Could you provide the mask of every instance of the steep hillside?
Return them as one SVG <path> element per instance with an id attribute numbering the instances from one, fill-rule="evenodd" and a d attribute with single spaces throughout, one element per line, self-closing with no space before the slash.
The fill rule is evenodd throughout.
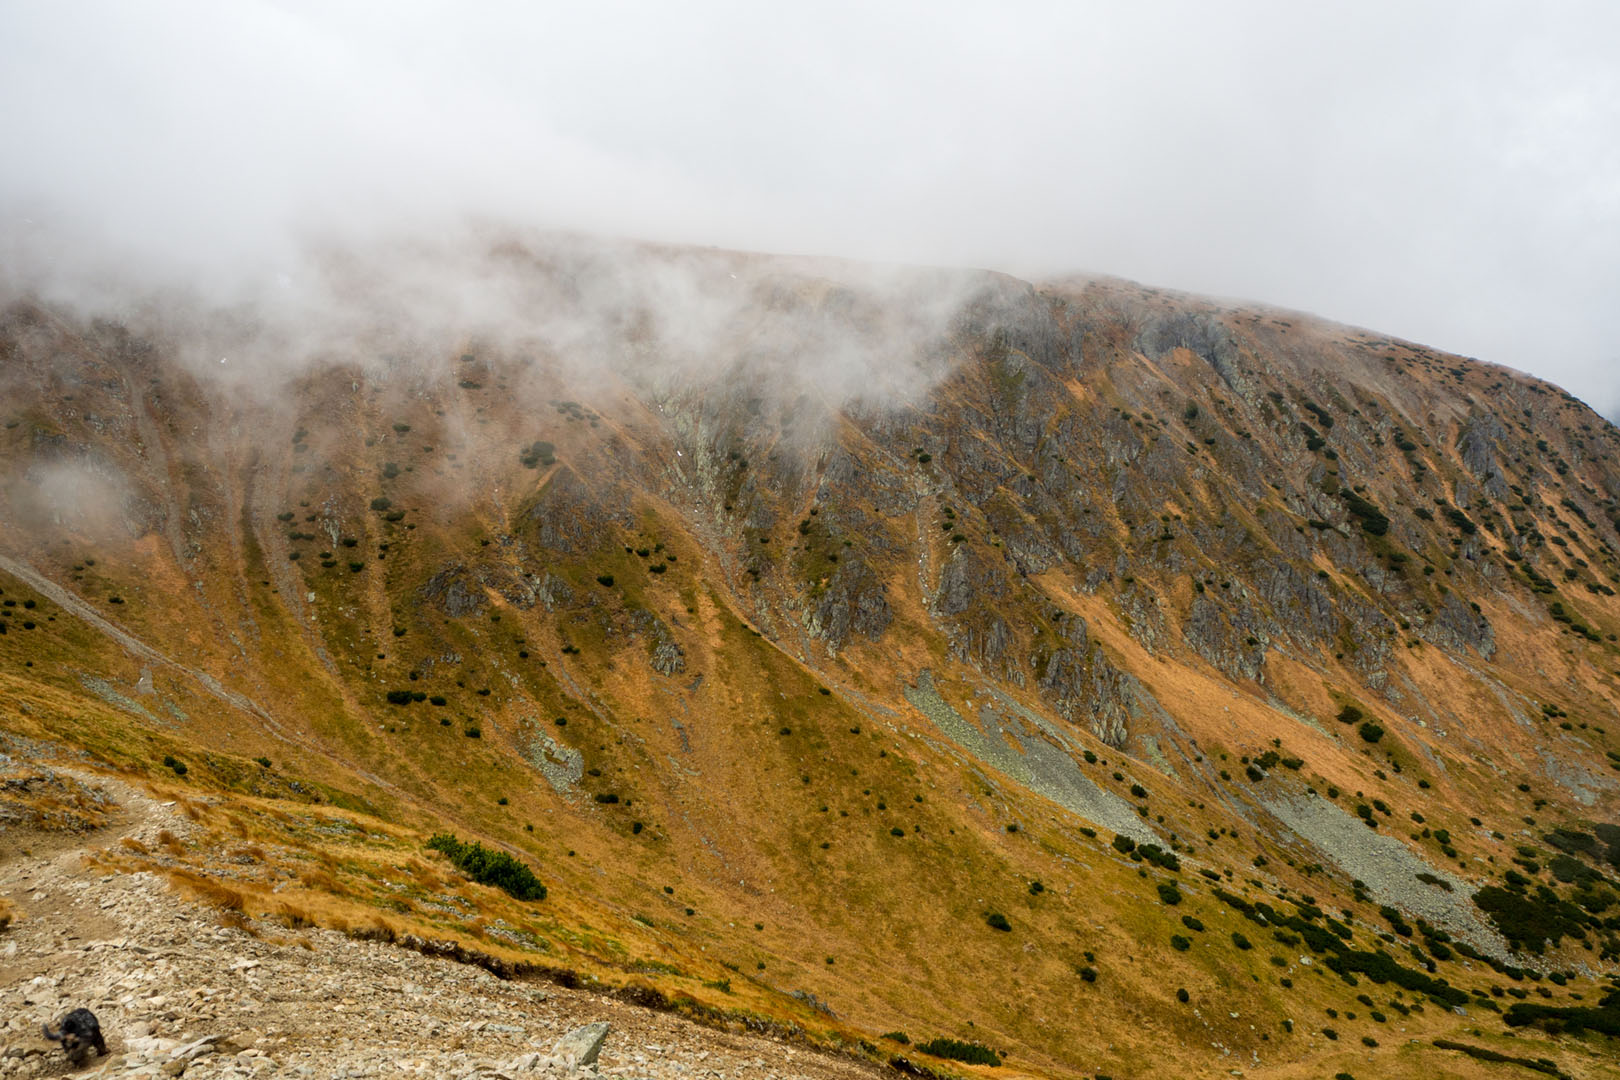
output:
<path id="1" fill-rule="evenodd" d="M 996 1075 L 1497 1075 L 1444 1040 L 1597 1076 L 1620 1028 L 1620 717 L 1620 432 L 1559 389 L 1513 372 L 1284 311 L 1228 306 L 1106 279 L 1048 283 L 682 251 L 505 243 L 475 261 L 468 302 L 447 316 L 430 291 L 365 279 L 303 328 L 255 311 L 126 308 L 113 315 L 18 297 L 0 315 L 0 722 L 29 753 L 77 754 L 181 797 L 199 826 L 188 840 L 104 857 L 122 869 L 153 869 L 251 919 L 318 924 L 479 957 L 502 973 L 590 981 L 717 1023 L 747 1024 L 926 1072 L 981 1072 L 915 1045 L 942 1036 L 1004 1055 Z M 533 865 L 548 893 L 536 901 L 467 882 L 425 841 L 437 831 L 477 840 Z"/>

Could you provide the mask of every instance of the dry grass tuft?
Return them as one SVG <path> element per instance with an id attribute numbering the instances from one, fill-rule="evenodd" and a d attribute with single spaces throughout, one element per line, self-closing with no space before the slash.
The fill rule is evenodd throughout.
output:
<path id="1" fill-rule="evenodd" d="M 444 883 L 444 878 L 434 868 L 418 859 L 413 857 L 400 868 L 412 875 L 419 885 L 426 889 L 435 890 L 442 888 Z"/>
<path id="2" fill-rule="evenodd" d="M 398 941 L 401 935 L 400 929 L 389 921 L 379 916 L 373 916 L 364 923 L 350 928 L 346 932 L 350 938 L 365 941 L 373 941 L 392 944 Z"/>
<path id="3" fill-rule="evenodd" d="M 150 848 L 139 840 L 133 837 L 123 837 L 120 841 L 120 846 L 126 850 L 139 855 L 145 855 L 150 854 Z"/>
<path id="4" fill-rule="evenodd" d="M 15 913 L 12 905 L 10 901 L 4 897 L 0 897 L 0 931 L 7 929 L 13 921 Z"/>
<path id="5" fill-rule="evenodd" d="M 341 891 L 335 878 L 325 870 L 317 869 L 302 871 L 299 876 L 302 884 L 311 890 L 335 894 Z"/>
<path id="6" fill-rule="evenodd" d="M 171 869 L 166 872 L 173 883 L 189 894 L 215 907 L 240 913 L 246 910 L 247 896 L 243 891 L 187 870 Z"/>
<path id="7" fill-rule="evenodd" d="M 164 829 L 158 835 L 157 841 L 164 849 L 177 856 L 185 854 L 185 847 L 171 831 Z"/>
<path id="8" fill-rule="evenodd" d="M 288 929 L 297 930 L 316 925 L 313 914 L 306 909 L 284 900 L 278 904 L 273 917 Z"/>
<path id="9" fill-rule="evenodd" d="M 221 912 L 216 919 L 216 924 L 222 927 L 239 930 L 256 938 L 260 936 L 259 932 L 251 920 L 241 912 L 227 909 Z"/>

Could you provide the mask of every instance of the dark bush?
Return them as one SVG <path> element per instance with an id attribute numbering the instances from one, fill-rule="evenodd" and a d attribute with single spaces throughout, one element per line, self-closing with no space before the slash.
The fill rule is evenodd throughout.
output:
<path id="1" fill-rule="evenodd" d="M 974 1064 L 997 1066 L 1001 1064 L 1001 1057 L 990 1049 L 980 1045 L 947 1038 L 936 1038 L 927 1043 L 918 1045 L 917 1049 L 932 1056 Z"/>
<path id="2" fill-rule="evenodd" d="M 1190 1002 L 1190 993 L 1184 988 L 1179 988 L 1176 993 L 1176 997 L 1179 1002 L 1184 1004 Z"/>
<path id="3" fill-rule="evenodd" d="M 1239 931 L 1232 932 L 1232 943 L 1240 950 L 1248 950 L 1253 948 L 1252 943 Z"/>
<path id="4" fill-rule="evenodd" d="M 389 690 L 386 695 L 387 702 L 394 705 L 407 705 L 411 703 L 413 699 L 413 695 L 411 691 L 407 690 Z"/>
<path id="5" fill-rule="evenodd" d="M 524 901 L 545 899 L 546 888 L 526 865 L 504 852 L 485 848 L 477 842 L 465 843 L 449 833 L 434 834 L 426 846 L 444 853 L 457 868 L 477 882 L 499 888 L 515 898 Z"/>
<path id="6" fill-rule="evenodd" d="M 1140 855 L 1143 860 L 1170 871 L 1179 871 L 1180 867 L 1179 859 L 1175 854 L 1166 851 L 1155 844 L 1142 844 L 1136 848 L 1135 855 Z"/>
<path id="7" fill-rule="evenodd" d="M 1361 528 L 1371 535 L 1380 536 L 1387 534 L 1390 522 L 1387 516 L 1375 505 L 1351 491 L 1340 492 L 1351 514 L 1359 519 Z"/>
<path id="8" fill-rule="evenodd" d="M 999 913 L 993 912 L 986 915 L 986 923 L 992 928 L 1001 931 L 1010 932 L 1012 928 L 1010 923 L 1005 916 Z"/>
<path id="9" fill-rule="evenodd" d="M 1129 836 L 1122 834 L 1116 834 L 1112 841 L 1112 846 L 1122 853 L 1130 853 L 1135 849 L 1136 845 L 1134 841 Z"/>
<path id="10" fill-rule="evenodd" d="M 1157 884 L 1156 888 L 1161 901 L 1168 905 L 1178 905 L 1182 899 L 1182 895 L 1175 884 L 1166 882 Z"/>
<path id="11" fill-rule="evenodd" d="M 1371 744 L 1377 743 L 1384 736 L 1384 729 L 1379 725 L 1370 721 L 1362 723 L 1358 728 L 1358 732 L 1363 740 Z"/>

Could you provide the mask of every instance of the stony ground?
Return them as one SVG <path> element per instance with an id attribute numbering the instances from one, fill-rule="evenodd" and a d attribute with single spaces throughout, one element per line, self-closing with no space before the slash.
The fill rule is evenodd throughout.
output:
<path id="1" fill-rule="evenodd" d="M 187 820 L 171 808 L 116 780 L 84 776 L 118 803 L 110 825 L 71 843 L 40 832 L 25 855 L 14 834 L 0 850 L 0 895 L 10 899 L 19 916 L 0 940 L 0 1077 L 92 1076 L 283 1077 L 333 1078 L 378 1076 L 479 1077 L 538 1075 L 586 1077 L 853 1080 L 876 1075 L 869 1067 L 759 1037 L 718 1031 L 585 992 L 499 980 L 481 969 L 320 930 L 254 934 L 219 924 L 216 912 L 187 902 L 151 874 L 108 874 L 86 864 L 85 853 L 129 835 L 151 844 L 163 828 L 184 836 Z M 40 1035 L 40 1024 L 82 1005 L 97 1013 L 107 1037 L 110 1055 L 75 1065 Z M 605 1021 L 610 1027 L 595 1064 L 578 1063 L 565 1038 L 582 1026 Z"/>

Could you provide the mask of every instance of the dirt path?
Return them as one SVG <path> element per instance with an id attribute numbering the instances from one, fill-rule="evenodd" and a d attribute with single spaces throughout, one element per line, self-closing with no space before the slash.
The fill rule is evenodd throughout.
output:
<path id="1" fill-rule="evenodd" d="M 69 843 L 45 833 L 9 837 L 0 866 L 0 892 L 16 907 L 18 918 L 0 939 L 0 1076 L 195 1077 L 420 1077 L 617 1076 L 665 1080 L 713 1078 L 769 1080 L 869 1080 L 880 1073 L 868 1067 L 759 1037 L 717 1031 L 590 993 L 501 981 L 483 970 L 329 932 L 261 928 L 262 937 L 218 923 L 218 912 L 186 902 L 152 873 L 106 874 L 86 865 L 85 853 L 118 844 L 125 836 L 155 847 L 163 830 L 184 838 L 190 826 L 183 814 L 120 780 L 54 767 L 57 773 L 106 791 L 119 806 L 109 826 Z M 40 1023 L 81 1005 L 92 1009 L 102 1022 L 111 1053 L 75 1069 L 39 1033 Z M 599 1021 L 612 1024 L 595 1070 L 573 1069 L 552 1055 L 558 1039 L 581 1025 Z"/>

